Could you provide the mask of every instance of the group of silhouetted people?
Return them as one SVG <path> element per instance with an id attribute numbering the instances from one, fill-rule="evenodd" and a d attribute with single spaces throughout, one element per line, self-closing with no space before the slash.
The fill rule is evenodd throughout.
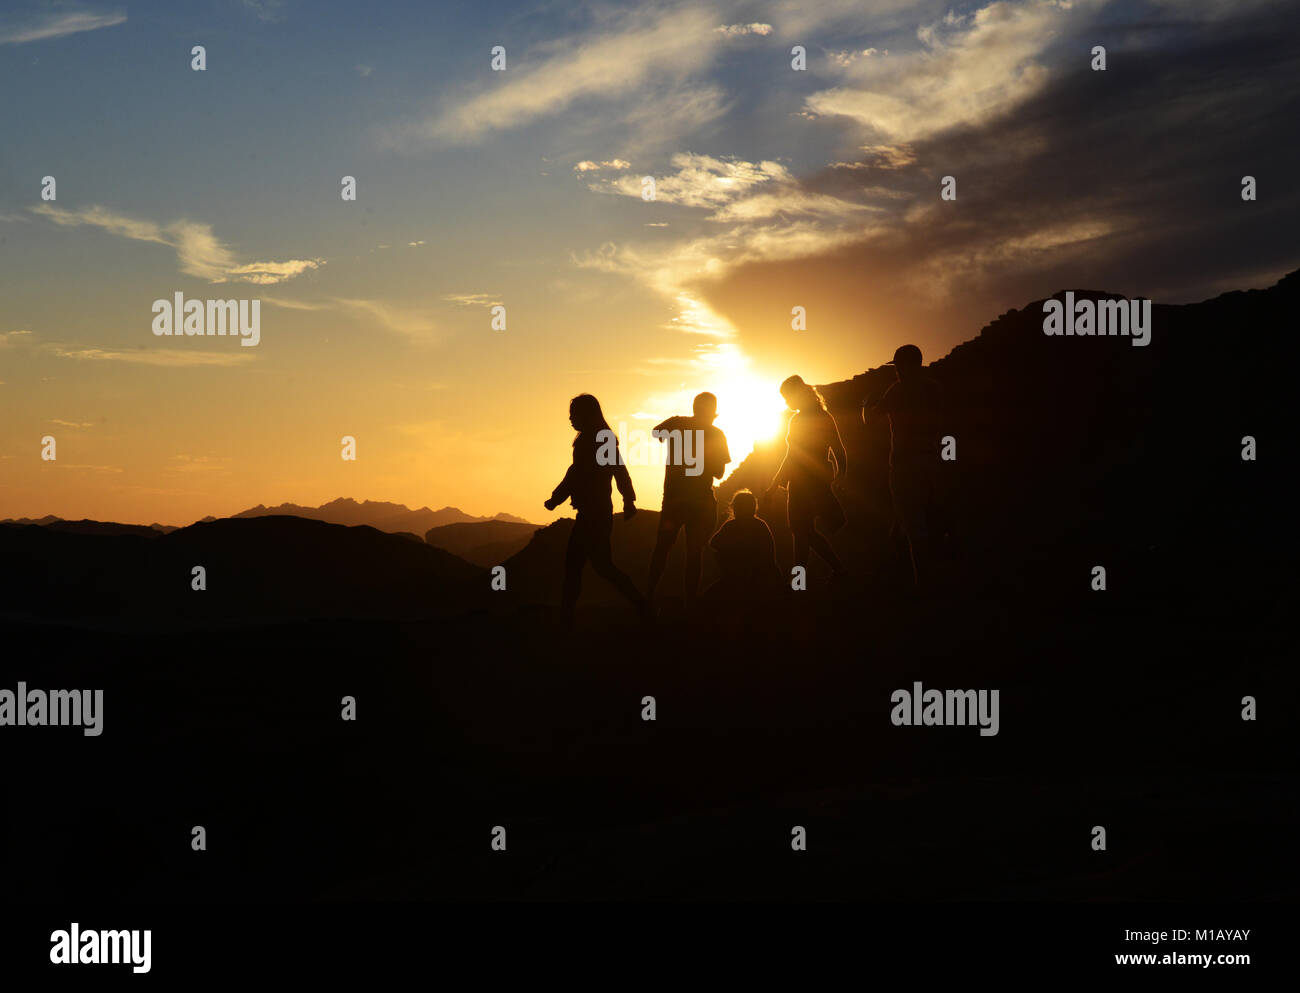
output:
<path id="1" fill-rule="evenodd" d="M 758 600 L 781 588 L 771 527 L 757 515 L 759 501 L 749 489 L 733 495 L 730 518 L 718 529 L 714 481 L 722 478 L 731 459 L 724 433 L 714 425 L 718 399 L 708 392 L 696 395 L 690 416 L 672 416 L 655 426 L 652 436 L 668 443 L 661 514 L 650 564 L 646 596 L 613 562 L 610 542 L 613 523 L 612 482 L 622 496 L 624 520 L 635 516 L 635 491 L 615 438 L 594 395 L 582 394 L 570 401 L 569 419 L 576 432 L 571 466 L 544 506 L 551 510 L 570 499 L 577 514 L 566 550 L 561 608 L 565 626 L 571 623 L 586 562 L 621 592 L 648 621 L 653 618 L 652 601 L 678 534 L 684 530 L 686 541 L 684 593 L 688 603 L 699 595 L 704 545 L 714 549 L 721 577 L 705 596 L 733 600 Z M 790 410 L 785 456 L 766 491 L 767 496 L 784 487 L 787 495 L 787 520 L 793 539 L 793 565 L 807 569 L 809 550 L 816 552 L 831 568 L 834 582 L 846 573 L 828 538 L 846 524 L 846 516 L 834 489 L 847 473 L 847 455 L 836 423 L 819 391 L 796 375 L 782 382 L 780 392 Z M 891 435 L 889 482 L 896 527 L 908 543 L 913 582 L 920 587 L 929 569 L 930 513 L 935 494 L 941 396 L 938 385 L 923 373 L 920 348 L 908 344 L 897 349 L 892 363 L 897 379 L 877 402 L 861 404 L 864 424 L 886 417 Z"/>

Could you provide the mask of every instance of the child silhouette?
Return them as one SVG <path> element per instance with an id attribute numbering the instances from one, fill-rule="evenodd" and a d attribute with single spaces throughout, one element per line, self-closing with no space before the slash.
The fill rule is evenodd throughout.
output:
<path id="1" fill-rule="evenodd" d="M 750 599 L 770 594 L 778 588 L 780 581 L 775 560 L 774 541 L 769 525 L 756 515 L 758 502 L 752 492 L 746 489 L 737 492 L 733 497 L 731 505 L 733 516 L 715 533 L 710 542 L 718 561 L 721 577 L 710 593 L 725 599 Z"/>

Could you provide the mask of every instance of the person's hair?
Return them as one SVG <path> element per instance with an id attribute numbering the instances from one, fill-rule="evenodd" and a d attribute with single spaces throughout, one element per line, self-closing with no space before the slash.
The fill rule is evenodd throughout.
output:
<path id="1" fill-rule="evenodd" d="M 733 518 L 738 516 L 751 517 L 755 516 L 757 511 L 757 499 L 750 489 L 741 489 L 734 494 L 731 501 L 731 507 Z"/>
<path id="2" fill-rule="evenodd" d="M 806 383 L 799 375 L 792 375 L 782 382 L 780 391 L 783 396 L 793 393 L 797 399 L 803 399 L 799 396 L 812 398 L 824 413 L 828 410 L 824 399 L 818 390 L 813 386 Z M 797 409 L 804 410 L 803 405 Z"/>
<path id="3" fill-rule="evenodd" d="M 713 414 L 716 415 L 717 407 L 717 399 L 715 395 L 710 392 L 703 392 L 695 396 L 693 403 L 693 411 L 696 416 L 701 416 L 706 408 Z"/>
<path id="4" fill-rule="evenodd" d="M 569 406 L 570 417 L 578 431 L 578 435 L 574 440 L 575 445 L 581 434 L 596 434 L 603 430 L 609 430 L 609 426 L 604 417 L 599 401 L 592 394 L 581 394 L 572 399 Z"/>

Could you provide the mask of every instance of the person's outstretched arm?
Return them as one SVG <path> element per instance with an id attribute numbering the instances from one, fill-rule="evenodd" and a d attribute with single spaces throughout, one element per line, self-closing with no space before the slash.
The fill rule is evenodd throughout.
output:
<path id="1" fill-rule="evenodd" d="M 623 498 L 624 506 L 623 513 L 625 519 L 629 519 L 636 514 L 635 501 L 635 493 L 629 472 L 620 454 L 614 474 L 615 482 L 619 492 Z"/>
<path id="2" fill-rule="evenodd" d="M 573 494 L 573 478 L 575 467 L 571 464 L 564 477 L 552 492 L 551 496 L 545 503 L 546 509 L 553 509 L 561 504 Z"/>
<path id="3" fill-rule="evenodd" d="M 790 457 L 788 447 L 787 452 L 771 481 L 768 487 L 768 491 L 783 486 L 788 482 L 787 467 Z"/>
<path id="4" fill-rule="evenodd" d="M 836 467 L 835 478 L 841 478 L 847 471 L 847 455 L 833 415 L 831 416 L 832 436 L 830 442 L 830 451 Z"/>
<path id="5" fill-rule="evenodd" d="M 864 403 L 861 415 L 864 425 L 870 425 L 887 416 L 894 399 L 893 395 L 897 384 L 892 384 L 876 403 Z"/>
<path id="6" fill-rule="evenodd" d="M 787 442 L 785 455 L 767 489 L 768 492 L 778 487 L 783 486 L 788 482 L 788 477 L 791 467 L 791 448 L 789 440 L 790 435 L 788 428 L 787 433 Z M 793 417 L 791 420 L 791 428 L 793 424 Z"/>
<path id="7" fill-rule="evenodd" d="M 673 415 L 656 425 L 652 430 L 652 437 L 657 438 L 659 432 L 671 431 L 677 427 L 680 420 L 680 415 Z M 666 439 L 657 439 L 661 441 Z"/>

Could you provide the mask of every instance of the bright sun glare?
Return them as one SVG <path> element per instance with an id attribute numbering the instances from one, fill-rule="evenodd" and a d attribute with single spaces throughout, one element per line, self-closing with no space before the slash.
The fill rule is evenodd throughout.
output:
<path id="1" fill-rule="evenodd" d="M 755 371 L 754 359 L 745 353 L 735 341 L 725 340 L 734 336 L 734 329 L 701 301 L 683 293 L 678 301 L 682 308 L 681 323 L 688 329 L 725 339 L 696 347 L 694 368 L 689 384 L 681 383 L 677 392 L 647 399 L 645 410 L 676 409 L 686 412 L 690 410 L 693 398 L 699 390 L 708 390 L 716 395 L 719 413 L 714 423 L 725 434 L 732 459 L 727 471 L 734 470 L 751 452 L 756 443 L 769 443 L 782 435 L 785 404 L 779 392 L 780 379 L 768 378 Z"/>
<path id="2" fill-rule="evenodd" d="M 778 438 L 782 424 L 782 412 L 786 408 L 779 392 L 779 383 L 748 375 L 740 375 L 717 384 L 712 390 L 718 398 L 718 416 L 715 423 L 726 435 L 733 462 L 728 468 L 733 469 L 749 454 L 756 442 L 766 443 Z"/>

